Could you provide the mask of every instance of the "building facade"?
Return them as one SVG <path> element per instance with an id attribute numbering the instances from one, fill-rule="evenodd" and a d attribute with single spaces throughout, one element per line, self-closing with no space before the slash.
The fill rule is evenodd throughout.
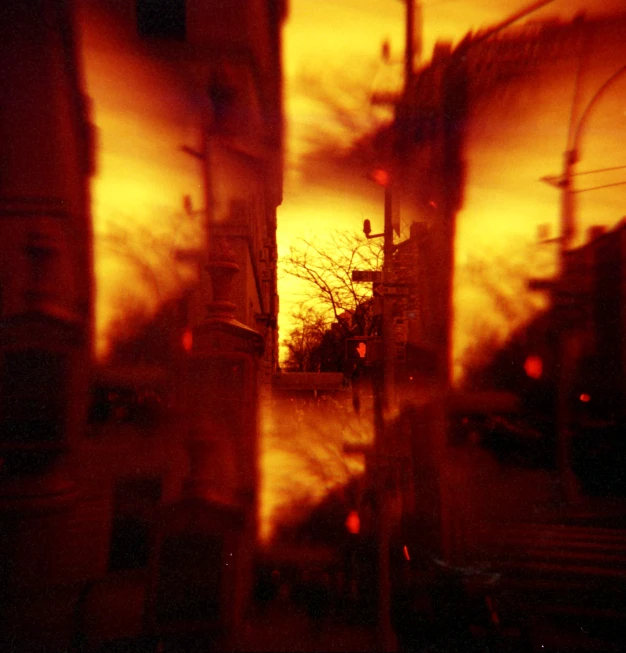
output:
<path id="1" fill-rule="evenodd" d="M 458 45 L 436 44 L 431 61 L 408 76 L 403 94 L 396 106 L 395 121 L 390 133 L 393 144 L 389 165 L 395 180 L 394 194 L 414 220 L 412 245 L 401 245 L 398 251 L 406 250 L 415 288 L 412 308 L 404 314 L 408 336 L 404 355 L 418 354 L 411 366 L 422 382 L 413 397 L 411 411 L 420 413 L 419 405 L 428 404 L 427 418 L 414 417 L 414 435 L 429 443 L 433 479 L 445 468 L 448 413 L 446 401 L 453 379 L 453 356 L 460 315 L 467 307 L 455 301 L 455 259 L 458 254 L 462 223 L 459 218 L 467 208 L 468 188 L 473 194 L 472 228 L 473 243 L 488 250 L 491 227 L 496 241 L 504 242 L 498 225 L 533 220 L 515 204 L 523 204 L 522 183 L 528 181 L 528 195 L 541 205 L 538 168 L 558 162 L 570 130 L 581 127 L 603 81 L 619 70 L 620 30 L 624 15 L 609 20 L 576 18 L 572 22 L 538 21 L 469 33 Z M 442 551 L 451 555 L 453 546 L 445 541 L 454 524 L 445 522 L 445 505 L 439 512 Z M 423 496 L 433 496 L 432 505 L 445 494 L 437 479 Z M 512 200 L 498 204 L 497 216 L 488 214 L 491 197 L 508 197 Z M 603 285 L 603 293 L 615 292 L 613 281 Z M 595 264 L 611 278 L 607 262 Z M 557 189 L 562 181 L 558 176 L 550 178 Z M 582 70 L 579 87 L 575 87 L 577 70 Z M 554 198 L 554 216 L 558 215 L 558 196 Z M 615 329 L 616 317 L 605 328 Z M 605 138 L 603 146 L 607 153 L 611 150 Z M 507 179 L 506 169 L 514 171 Z"/>
<path id="2" fill-rule="evenodd" d="M 25 651 L 91 650 L 111 641 L 192 637 L 233 649 L 251 589 L 251 564 L 257 534 L 256 398 L 277 364 L 276 209 L 282 198 L 282 137 L 281 26 L 286 14 L 285 2 L 270 0 L 244 0 L 232 3 L 60 0 L 50 3 L 20 2 L 2 13 L 5 106 L 0 123 L 4 155 L 0 199 L 3 211 L 2 308 L 3 465 L 0 486 L 2 566 L 2 638 Z M 145 357 L 139 366 L 95 365 L 96 325 L 106 309 L 122 315 L 142 294 L 141 281 L 103 262 L 102 243 L 115 242 L 120 258 L 136 258 L 164 302 L 177 296 L 162 280 L 183 260 L 192 280 L 178 287 L 185 299 L 171 329 L 161 334 L 170 350 L 165 363 Z M 167 222 L 174 213 L 182 234 L 190 220 L 197 220 L 196 238 L 176 240 Z M 169 239 L 166 258 L 151 258 L 160 242 Z M 116 221 L 118 240 L 111 239 L 108 224 Z M 97 234 L 95 276 L 92 230 Z M 146 219 L 141 230 L 124 228 Z M 94 294 L 94 275 L 98 281 L 99 305 Z"/>

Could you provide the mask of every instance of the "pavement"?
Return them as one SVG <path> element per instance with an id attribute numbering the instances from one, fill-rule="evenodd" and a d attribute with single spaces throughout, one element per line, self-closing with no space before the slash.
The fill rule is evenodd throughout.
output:
<path id="1" fill-rule="evenodd" d="M 525 469 L 500 463 L 490 454 L 479 447 L 468 445 L 453 449 L 441 469 L 443 497 L 451 523 L 449 536 L 451 548 L 474 543 L 480 547 L 480 525 L 490 528 L 504 526 L 515 531 L 525 524 L 532 526 L 530 535 L 526 531 L 519 531 L 533 542 L 541 542 L 541 538 L 532 536 L 533 528 L 548 528 L 555 524 L 571 524 L 571 546 L 559 545 L 560 555 L 566 555 L 572 548 L 589 550 L 588 557 L 597 554 L 595 540 L 608 542 L 612 548 L 617 546 L 608 534 L 588 541 L 588 529 L 607 528 L 623 529 L 626 542 L 626 501 L 622 499 L 607 499 L 579 496 L 564 505 L 560 493 L 558 474 L 540 469 Z M 280 595 L 265 606 L 253 606 L 240 639 L 240 650 L 252 653 L 268 651 L 283 652 L 305 652 L 315 651 L 368 653 L 378 650 L 376 623 L 351 624 L 338 611 L 315 623 L 308 616 L 303 607 L 289 597 Z M 527 638 L 512 638 L 501 648 L 476 647 L 477 641 L 466 641 L 465 646 L 453 649 L 468 653 L 475 650 L 529 650 L 543 653 L 626 650 L 622 644 L 589 632 L 570 615 L 568 622 L 558 623 L 553 619 L 533 618 Z M 409 642 L 407 650 L 424 651 L 451 651 L 445 648 L 423 647 Z M 139 653 L 136 644 L 110 650 Z M 155 648 L 145 647 L 152 653 Z"/>
<path id="2" fill-rule="evenodd" d="M 584 547 L 593 548 L 589 556 L 597 554 L 595 540 L 605 541 L 594 533 L 599 529 L 621 529 L 626 527 L 626 500 L 588 497 L 578 494 L 564 501 L 559 475 L 555 472 L 503 464 L 479 447 L 468 445 L 453 449 L 441 468 L 443 499 L 450 521 L 449 535 L 451 549 L 479 543 L 480 525 L 491 527 L 551 529 L 553 525 L 568 526 L 567 534 L 571 531 L 572 547 L 576 550 L 581 548 L 585 537 Z M 288 600 L 279 598 L 262 610 L 255 610 L 248 621 L 242 644 L 245 651 L 338 651 L 377 651 L 376 624 L 353 625 L 332 614 L 318 627 L 310 621 L 303 609 Z M 479 650 L 530 650 L 542 653 L 621 650 L 620 645 L 589 633 L 575 623 L 555 623 L 553 619 L 533 619 L 526 638 L 511 637 L 504 646 Z M 458 650 L 475 650 L 477 642 L 470 640 Z M 418 648 L 410 650 L 435 651 L 439 648 Z M 617 546 L 611 539 L 611 546 Z"/>
<path id="3" fill-rule="evenodd" d="M 251 653 L 273 651 L 277 653 L 288 652 L 301 652 L 326 651 L 330 653 L 348 652 L 365 653 L 376 651 L 376 625 L 352 625 L 332 615 L 319 625 L 313 624 L 303 610 L 288 601 L 278 600 L 262 609 L 256 609 L 247 622 L 242 644 L 242 649 Z"/>

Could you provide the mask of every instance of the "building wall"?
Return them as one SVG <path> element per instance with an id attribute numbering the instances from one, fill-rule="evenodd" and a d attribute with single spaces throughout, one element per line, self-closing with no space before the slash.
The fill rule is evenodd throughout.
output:
<path id="1" fill-rule="evenodd" d="M 624 312 L 626 275 L 625 262 L 625 225 L 622 220 L 613 230 L 590 229 L 588 243 L 567 253 L 567 268 L 573 295 L 569 300 L 569 305 L 573 306 L 575 320 L 574 325 L 582 344 L 576 362 L 576 378 L 574 382 L 574 392 L 578 389 L 590 394 L 589 408 L 605 419 L 622 418 L 624 393 L 626 389 L 625 359 L 626 353 L 626 325 Z M 556 321 L 562 318 L 559 304 L 552 313 Z"/>
<path id="2" fill-rule="evenodd" d="M 583 71 L 578 111 L 582 111 L 601 85 L 619 66 L 618 55 L 621 51 L 618 24 L 623 24 L 623 16 L 614 21 L 541 24 L 503 30 L 488 37 L 470 34 L 455 48 L 437 45 L 431 62 L 415 73 L 398 105 L 394 127 L 397 192 L 418 221 L 424 233 L 417 254 L 429 272 L 418 287 L 416 300 L 429 314 L 409 320 L 409 346 L 424 347 L 435 351 L 434 379 L 440 382 L 438 387 L 430 380 L 431 401 L 439 410 L 429 416 L 425 427 L 432 430 L 435 452 L 440 458 L 446 439 L 446 411 L 441 392 L 451 380 L 452 341 L 466 334 L 460 330 L 478 329 L 460 292 L 453 310 L 455 254 L 473 243 L 479 258 L 494 243 L 503 243 L 505 230 L 511 247 L 515 251 L 516 236 L 510 226 L 520 224 L 520 233 L 534 220 L 531 198 L 540 206 L 543 197 L 536 181 L 545 162 L 547 171 L 558 165 L 565 143 L 577 69 Z M 619 358 L 617 328 L 622 313 L 612 301 L 611 318 L 604 311 L 604 330 L 613 329 L 613 356 Z M 589 124 L 586 155 L 595 140 L 596 150 L 613 148 L 610 139 L 593 139 Z M 595 167 L 587 154 L 582 169 L 600 168 L 617 159 L 604 157 Z M 614 263 L 613 296 L 617 297 L 620 276 Z M 489 303 L 483 300 L 470 306 L 476 314 Z M 490 211 L 490 201 L 503 196 L 508 199 Z M 458 219 L 468 220 L 468 199 L 472 200 L 471 226 Z M 554 191 L 554 213 L 558 214 L 558 191 Z M 424 393 L 414 393 L 413 402 L 422 402 Z M 442 511 L 442 533 L 446 530 L 445 515 Z M 616 93 L 609 99 L 614 103 L 620 96 Z M 604 284 L 602 292 L 610 293 Z"/>
<path id="3" fill-rule="evenodd" d="M 134 0 L 76 0 L 74 15 L 62 0 L 54 3 L 18 3 L 7 12 L 0 10 L 5 88 L 0 135 L 7 173 L 0 180 L 0 209 L 4 212 L 0 282 L 2 293 L 2 400 L 7 404 L 9 384 L 28 390 L 34 384 L 21 361 L 16 377 L 7 366 L 6 350 L 46 348 L 62 352 L 70 361 L 67 390 L 60 399 L 68 416 L 61 435 L 63 467 L 54 467 L 49 487 L 65 497 L 61 510 L 37 504 L 37 513 L 18 518 L 6 511 L 5 498 L 26 486 L 0 475 L 1 571 L 12 569 L 13 577 L 1 573 L 0 604 L 14 606 L 2 613 L 3 637 L 15 637 L 21 651 L 56 651 L 95 646 L 104 640 L 138 636 L 144 629 L 144 613 L 154 532 L 165 507 L 181 499 L 190 464 L 184 371 L 175 361 L 170 369 L 132 370 L 107 369 L 92 380 L 91 388 L 104 393 L 99 409 L 87 419 L 93 305 L 91 243 L 87 178 L 93 153 L 98 155 L 93 207 L 103 228 L 108 218 L 117 219 L 121 257 L 138 257 L 155 290 L 145 305 L 175 293 L 160 274 L 177 260 L 175 221 L 201 217 L 201 237 L 182 242 L 182 248 L 203 269 L 213 236 L 227 239 L 240 269 L 235 281 L 236 318 L 251 329 L 262 326 L 269 366 L 276 362 L 276 207 L 282 196 L 282 124 L 279 35 L 283 12 L 273 0 L 242 0 L 240 8 L 212 1 L 186 2 L 188 39 L 140 34 Z M 245 437 L 237 442 L 230 480 L 244 479 L 231 493 L 244 495 L 249 510 L 256 508 L 256 418 L 251 415 Z M 110 265 L 99 278 L 116 280 L 102 296 L 118 316 L 141 299 L 143 279 Z M 206 274 L 198 275 L 188 328 L 202 324 L 211 295 Z M 98 150 L 91 151 L 80 77 L 71 67 L 83 64 L 98 130 Z M 250 582 L 248 554 L 242 561 L 229 613 L 240 618 Z M 173 244 L 155 264 L 153 234 L 164 234 Z M 47 262 L 49 249 L 60 265 L 38 277 L 40 252 Z M 254 547 L 255 514 L 246 523 L 247 549 Z M 218 451 L 209 464 L 226 472 L 228 468 Z M 78 26 L 75 39 L 62 39 L 74 17 Z M 32 480 L 41 491 L 41 475 L 33 473 Z M 57 395 L 48 388 L 47 397 L 53 404 Z"/>

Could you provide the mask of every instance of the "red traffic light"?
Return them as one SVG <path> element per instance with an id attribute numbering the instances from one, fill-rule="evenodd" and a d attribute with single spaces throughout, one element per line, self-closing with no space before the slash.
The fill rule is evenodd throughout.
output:
<path id="1" fill-rule="evenodd" d="M 348 532 L 355 535 L 360 533 L 360 518 L 358 512 L 353 509 L 348 515 L 346 519 L 345 525 Z"/>
<path id="2" fill-rule="evenodd" d="M 537 355 L 528 355 L 524 363 L 524 369 L 527 376 L 533 379 L 538 379 L 542 377 L 543 371 L 543 362 L 541 358 Z"/>
<path id="3" fill-rule="evenodd" d="M 347 361 L 357 363 L 370 364 L 382 358 L 382 342 L 379 337 L 361 336 L 359 337 L 347 338 L 345 342 L 346 346 L 345 352 Z"/>
<path id="4" fill-rule="evenodd" d="M 183 348 L 186 352 L 190 352 L 193 347 L 193 334 L 190 328 L 186 328 L 183 332 L 181 339 L 181 343 Z"/>
<path id="5" fill-rule="evenodd" d="M 346 356 L 347 360 L 352 361 L 366 362 L 369 358 L 368 354 L 369 346 L 368 337 L 362 337 L 360 338 L 350 338 L 346 340 Z"/>
<path id="6" fill-rule="evenodd" d="M 371 179 L 381 186 L 388 186 L 390 182 L 390 176 L 389 172 L 384 169 L 379 168 L 372 171 L 371 175 Z"/>

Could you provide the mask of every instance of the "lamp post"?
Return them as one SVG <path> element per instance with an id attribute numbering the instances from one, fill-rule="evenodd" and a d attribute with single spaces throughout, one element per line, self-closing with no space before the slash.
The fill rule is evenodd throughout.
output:
<path id="1" fill-rule="evenodd" d="M 561 274 L 564 270 L 565 264 L 564 257 L 575 235 L 575 208 L 573 196 L 575 192 L 572 187 L 572 179 L 575 165 L 580 158 L 580 141 L 589 116 L 608 88 L 622 75 L 626 72 L 626 65 L 623 65 L 614 72 L 599 88 L 585 107 L 574 129 L 573 120 L 570 125 L 570 134 L 568 138 L 568 147 L 563 156 L 563 168 L 561 176 L 556 178 L 543 177 L 543 180 L 553 184 L 561 189 L 561 223 L 560 255 Z"/>
<path id="2" fill-rule="evenodd" d="M 560 177 L 545 177 L 541 179 L 560 189 L 561 195 L 559 253 L 559 268 L 557 280 L 553 287 L 553 291 L 563 290 L 567 292 L 571 289 L 570 271 L 567 262 L 567 253 L 576 234 L 574 193 L 572 181 L 575 166 L 580 158 L 580 143 L 584 128 L 593 109 L 609 87 L 626 71 L 626 65 L 622 65 L 598 89 L 586 106 L 574 128 L 574 114 L 572 110 L 568 139 L 568 148 L 563 155 L 563 169 Z M 570 466 L 570 444 L 568 427 L 569 421 L 569 404 L 570 377 L 573 372 L 576 341 L 575 336 L 567 325 L 560 325 L 562 329 L 559 354 L 560 366 L 557 389 L 556 410 L 557 445 L 557 463 L 566 500 L 575 498 L 575 485 Z M 553 304 L 557 303 L 553 297 Z"/>

